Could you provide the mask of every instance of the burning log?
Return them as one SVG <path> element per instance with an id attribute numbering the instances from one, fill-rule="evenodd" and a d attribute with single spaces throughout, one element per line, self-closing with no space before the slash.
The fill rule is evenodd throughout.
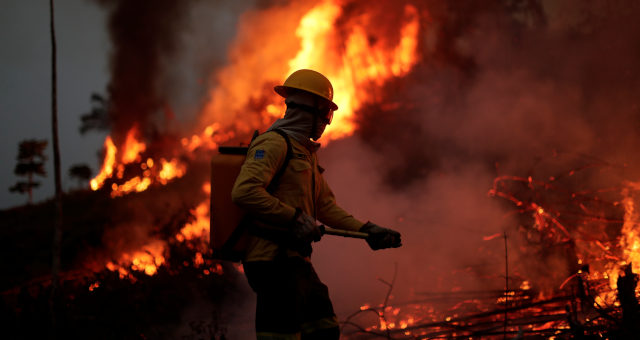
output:
<path id="1" fill-rule="evenodd" d="M 520 265 L 515 267 L 516 276 L 533 280 L 525 285 L 527 289 L 499 291 L 467 291 L 417 294 L 421 298 L 405 303 L 392 306 L 381 305 L 384 311 L 391 310 L 395 316 L 365 327 L 349 319 L 344 325 L 350 329 L 349 339 L 365 339 L 379 337 L 398 339 L 459 338 L 477 337 L 497 339 L 507 336 L 525 337 L 536 336 L 552 336 L 556 338 L 577 338 L 595 336 L 630 338 L 631 334 L 638 334 L 638 276 L 633 272 L 639 221 L 635 208 L 639 197 L 637 184 L 623 180 L 607 188 L 584 188 L 579 178 L 589 176 L 585 173 L 594 169 L 600 172 L 614 168 L 609 164 L 599 162 L 585 165 L 542 180 L 534 177 L 499 176 L 489 195 L 505 199 L 515 205 L 516 213 L 521 216 L 520 227 L 526 246 L 520 249 L 528 252 L 539 246 L 541 255 L 554 248 L 558 250 L 553 256 L 559 256 L 568 262 L 570 273 L 552 287 L 541 285 L 539 279 Z M 371 310 L 383 316 L 379 309 L 364 308 L 364 312 Z M 441 305 L 437 308 L 432 307 L 437 303 Z M 441 307 L 448 302 L 450 307 Z"/>

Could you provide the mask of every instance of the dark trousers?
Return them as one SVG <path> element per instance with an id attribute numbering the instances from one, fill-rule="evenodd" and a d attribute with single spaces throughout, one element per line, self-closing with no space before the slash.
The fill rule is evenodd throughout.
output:
<path id="1" fill-rule="evenodd" d="M 328 293 L 327 286 L 321 282 L 311 264 L 300 257 L 281 258 L 271 261 L 244 262 L 244 270 L 249 283 L 252 288 L 257 294 L 256 325 L 257 338 L 277 340 L 300 339 L 308 340 L 315 339 L 331 340 L 339 339 L 339 329 L 337 321 Z"/>

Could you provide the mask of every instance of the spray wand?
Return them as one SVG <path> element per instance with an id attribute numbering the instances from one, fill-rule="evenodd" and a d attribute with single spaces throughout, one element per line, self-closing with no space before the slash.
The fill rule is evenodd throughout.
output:
<path id="1" fill-rule="evenodd" d="M 326 234 L 330 235 L 346 237 L 353 238 L 366 239 L 369 235 L 368 233 L 353 231 L 343 230 L 331 228 L 324 225 L 320 225 L 321 230 L 323 235 Z"/>

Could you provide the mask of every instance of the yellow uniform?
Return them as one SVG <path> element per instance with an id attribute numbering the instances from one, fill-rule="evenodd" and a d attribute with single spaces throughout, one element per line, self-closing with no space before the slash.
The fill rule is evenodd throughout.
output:
<path id="1" fill-rule="evenodd" d="M 275 132 L 267 132 L 257 137 L 252 143 L 232 191 L 233 202 L 260 220 L 275 226 L 285 227 L 291 224 L 297 208 L 332 228 L 357 231 L 365 224 L 358 220 L 337 205 L 333 194 L 322 175 L 323 170 L 318 165 L 316 153 L 310 151 L 295 139 L 291 138 L 292 156 L 272 195 L 267 191 L 267 187 L 284 162 L 287 154 L 287 145 L 285 139 Z M 271 261 L 283 250 L 281 245 L 253 235 L 244 261 Z M 296 251 L 286 250 L 288 256 L 300 256 Z"/>

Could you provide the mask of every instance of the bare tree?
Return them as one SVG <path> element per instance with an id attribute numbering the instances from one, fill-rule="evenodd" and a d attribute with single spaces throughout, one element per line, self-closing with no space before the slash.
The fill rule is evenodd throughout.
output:
<path id="1" fill-rule="evenodd" d="M 60 159 L 58 129 L 57 104 L 57 72 L 56 49 L 56 41 L 54 23 L 54 1 L 50 0 L 50 31 L 52 51 L 51 56 L 52 80 L 52 130 L 53 142 L 54 168 L 56 213 L 53 238 L 52 251 L 52 291 L 50 301 L 51 314 L 53 330 L 53 337 L 56 338 L 56 322 L 54 310 L 54 299 L 58 286 L 58 279 L 61 261 L 61 246 L 63 217 L 62 212 L 62 192 L 60 168 Z"/>

